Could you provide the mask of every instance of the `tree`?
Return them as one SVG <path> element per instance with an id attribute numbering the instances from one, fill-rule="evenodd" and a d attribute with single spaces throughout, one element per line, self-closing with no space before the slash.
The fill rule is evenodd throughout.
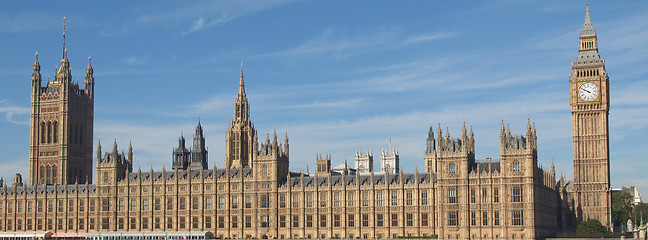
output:
<path id="1" fill-rule="evenodd" d="M 618 192 L 612 193 L 612 219 L 614 226 L 621 226 L 626 224 L 628 220 L 632 217 L 633 207 L 632 202 L 634 197 L 630 193 L 622 191 Z"/>
<path id="2" fill-rule="evenodd" d="M 641 224 L 642 219 L 644 223 L 648 222 L 648 203 L 643 203 L 643 202 L 634 206 L 633 213 L 632 211 L 633 221 L 636 225 Z"/>
<path id="3" fill-rule="evenodd" d="M 577 226 L 576 232 L 579 233 L 585 234 L 600 233 L 604 233 L 608 232 L 608 229 L 604 226 L 603 226 L 599 220 L 595 219 L 590 219 L 586 221 L 581 223 Z"/>

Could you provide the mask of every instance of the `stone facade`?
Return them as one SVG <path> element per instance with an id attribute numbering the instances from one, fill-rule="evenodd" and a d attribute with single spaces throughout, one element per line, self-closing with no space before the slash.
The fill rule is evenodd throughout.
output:
<path id="1" fill-rule="evenodd" d="M 576 216 L 581 222 L 590 219 L 597 219 L 605 226 L 612 227 L 611 216 L 611 198 L 609 148 L 609 79 L 605 66 L 605 62 L 598 54 L 597 35 L 589 16 L 589 7 L 587 7 L 585 22 L 579 38 L 579 53 L 572 65 L 572 72 L 569 79 L 570 93 L 570 105 L 572 116 L 573 155 L 574 173 L 574 194 L 576 205 Z"/>
<path id="2" fill-rule="evenodd" d="M 60 67 L 56 70 L 55 79 L 44 86 L 40 85 L 42 81 L 37 52 L 31 77 L 32 87 L 31 95 L 30 134 L 30 161 L 29 172 L 31 185 L 40 184 L 72 184 L 80 182 L 92 181 L 92 156 L 94 97 L 94 83 L 93 70 L 89 57 L 84 84 L 85 89 L 81 89 L 72 79 L 69 62 L 67 58 L 67 50 L 64 50 L 63 57 L 60 62 Z"/>
<path id="3" fill-rule="evenodd" d="M 546 237 L 574 227 L 576 223 L 586 217 L 609 218 L 609 197 L 604 186 L 609 186 L 609 166 L 607 146 L 607 78 L 602 62 L 588 60 L 582 64 L 580 54 L 570 79 L 571 103 L 574 120 L 574 182 L 562 177 L 557 181 L 554 167 L 543 169 L 538 165 L 537 153 L 538 149 L 535 126 L 529 121 L 523 134 L 517 136 L 502 122 L 500 129 L 500 156 L 498 162 L 492 159 L 476 160 L 474 133 L 464 125 L 459 138 L 453 138 L 448 130 L 429 128 L 424 157 L 426 171 L 409 173 L 394 169 L 385 170 L 385 162 L 393 161 L 393 168 L 399 167 L 397 149 L 381 152 L 382 173 L 358 166 L 358 174 L 345 163 L 338 171 L 332 170 L 330 155 L 316 157 L 316 174 L 289 171 L 289 143 L 287 134 L 281 143 L 275 132 L 261 143 L 251 118 L 241 69 L 240 83 L 234 106 L 234 115 L 227 132 L 225 165 L 223 169 L 207 167 L 207 153 L 200 123 L 197 127 L 192 150 L 186 149 L 184 137 L 180 137 L 178 147 L 173 150 L 173 170 L 133 170 L 133 151 L 130 145 L 127 153 L 120 152 L 115 141 L 110 152 L 103 152 L 99 142 L 96 154 L 96 183 L 92 185 L 90 172 L 74 170 L 80 165 L 65 165 L 75 154 L 65 155 L 75 147 L 85 150 L 92 139 L 92 101 L 94 81 L 89 64 L 84 91 L 69 81 L 69 65 L 65 55 L 57 79 L 41 89 L 38 60 L 34 65 L 32 104 L 32 126 L 30 186 L 23 185 L 19 174 L 9 188 L 5 183 L 0 189 L 0 232 L 45 231 L 61 233 L 113 232 L 171 232 L 208 231 L 222 238 L 382 238 L 438 236 L 442 239 L 517 239 Z M 577 99 L 579 82 L 592 82 L 602 90 L 598 97 L 586 102 Z M 589 13 L 581 39 L 581 54 L 589 54 L 597 44 L 588 27 Z M 70 98 L 59 97 L 51 106 L 74 106 L 65 114 L 60 108 L 52 113 L 43 110 L 42 94 L 54 99 L 57 93 Z M 42 166 L 51 166 L 63 175 L 37 175 Z M 370 150 L 366 155 L 356 153 L 356 162 L 373 161 Z M 49 159 L 40 153 L 46 149 L 61 151 Z M 601 173 L 597 178 L 585 177 L 583 171 Z M 50 120 L 55 129 L 50 131 Z M 595 204 L 586 201 L 597 200 Z"/>

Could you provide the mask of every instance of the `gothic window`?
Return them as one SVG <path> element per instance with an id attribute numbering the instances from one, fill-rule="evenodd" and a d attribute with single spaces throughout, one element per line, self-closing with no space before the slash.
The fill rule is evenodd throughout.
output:
<path id="1" fill-rule="evenodd" d="M 376 196 L 376 206 L 383 206 L 383 194 L 381 193 L 377 193 Z"/>
<path id="2" fill-rule="evenodd" d="M 421 216 L 421 226 L 425 227 L 428 226 L 428 214 L 426 213 L 422 213 Z"/>
<path id="3" fill-rule="evenodd" d="M 320 198 L 320 207 L 326 207 L 327 203 L 326 205 L 326 193 L 321 193 Z"/>
<path id="4" fill-rule="evenodd" d="M 84 126 L 80 125 L 77 127 L 79 128 L 78 131 L 78 142 L 79 144 L 83 144 L 83 127 Z"/>
<path id="5" fill-rule="evenodd" d="M 335 193 L 334 196 L 334 207 L 339 207 L 340 205 L 340 193 Z"/>
<path id="6" fill-rule="evenodd" d="M 428 205 L 428 193 L 426 192 L 422 192 L 421 195 L 421 205 L 425 206 Z"/>
<path id="7" fill-rule="evenodd" d="M 369 206 L 369 194 L 367 192 L 363 192 L 362 195 L 362 206 Z"/>
<path id="8" fill-rule="evenodd" d="M 487 203 L 487 190 L 486 188 L 482 188 L 482 194 L 481 199 L 482 197 L 482 203 Z"/>
<path id="9" fill-rule="evenodd" d="M 267 165 L 263 165 L 262 170 L 262 176 L 264 177 L 268 177 L 268 169 Z"/>
<path id="10" fill-rule="evenodd" d="M 362 217 L 362 226 L 364 227 L 368 227 L 369 225 L 369 215 L 367 214 L 363 214 L 361 215 Z"/>
<path id="11" fill-rule="evenodd" d="M 172 198 L 168 198 L 167 201 L 167 205 L 166 209 L 169 210 L 173 210 L 173 200 Z"/>
<path id="12" fill-rule="evenodd" d="M 391 205 L 394 206 L 398 205 L 398 196 L 397 191 L 392 191 L 391 194 Z"/>
<path id="13" fill-rule="evenodd" d="M 109 181 L 109 177 L 107 172 L 104 172 L 103 175 L 103 183 L 107 184 Z"/>
<path id="14" fill-rule="evenodd" d="M 306 207 L 312 207 L 313 205 L 313 197 L 312 193 L 308 193 L 306 196 Z"/>
<path id="15" fill-rule="evenodd" d="M 56 121 L 54 121 L 53 128 L 53 142 L 56 143 L 58 142 L 58 122 Z"/>
<path id="16" fill-rule="evenodd" d="M 212 199 L 211 197 L 207 197 L 205 200 L 205 209 L 207 210 L 211 210 L 212 208 Z"/>
<path id="17" fill-rule="evenodd" d="M 348 220 L 347 227 L 354 227 L 355 225 L 355 218 L 354 220 L 355 215 L 353 214 L 348 214 L 347 219 Z"/>
<path id="18" fill-rule="evenodd" d="M 519 173 L 521 171 L 520 166 L 520 162 L 518 161 L 514 161 L 513 166 L 513 172 Z"/>
<path id="19" fill-rule="evenodd" d="M 499 201 L 499 188 L 497 187 L 496 186 L 493 190 L 493 201 L 496 203 L 500 202 Z"/>
<path id="20" fill-rule="evenodd" d="M 299 227 L 299 215 L 293 215 L 292 218 L 292 222 L 293 220 L 292 226 L 296 228 Z"/>
<path id="21" fill-rule="evenodd" d="M 458 203 L 457 190 L 457 188 L 455 187 L 450 187 L 448 190 L 448 203 Z"/>
<path id="22" fill-rule="evenodd" d="M 294 208 L 298 208 L 299 206 L 299 195 L 295 194 L 294 196 L 293 194 L 293 200 L 292 207 Z"/>
<path id="23" fill-rule="evenodd" d="M 252 206 L 252 197 L 250 196 L 246 196 L 245 199 L 245 208 L 251 208 Z"/>
<path id="24" fill-rule="evenodd" d="M 199 198 L 197 197 L 193 197 L 192 200 L 192 209 L 196 210 L 198 209 L 200 205 Z"/>
<path id="25" fill-rule="evenodd" d="M 46 124 L 47 123 L 43 122 L 41 124 L 41 131 L 40 133 L 41 143 L 46 143 Z"/>
<path id="26" fill-rule="evenodd" d="M 383 226 L 383 222 L 384 216 L 383 214 L 376 214 L 376 225 L 377 227 L 381 227 Z"/>
<path id="27" fill-rule="evenodd" d="M 471 188 L 470 191 L 470 198 L 471 203 L 476 203 L 476 192 L 475 188 Z"/>
<path id="28" fill-rule="evenodd" d="M 348 205 L 349 207 L 353 207 L 354 205 L 354 194 L 352 193 L 348 193 Z"/>
<path id="29" fill-rule="evenodd" d="M 456 165 L 454 163 L 450 163 L 449 166 L 448 170 L 449 174 L 456 174 Z"/>
<path id="30" fill-rule="evenodd" d="M 218 208 L 220 209 L 224 209 L 225 207 L 225 198 L 221 196 L 219 198 L 219 204 Z"/>
<path id="31" fill-rule="evenodd" d="M 513 225 L 519 226 L 524 225 L 523 220 L 523 211 L 521 210 L 513 210 L 512 213 L 513 221 Z"/>
<path id="32" fill-rule="evenodd" d="M 406 194 L 406 205 L 411 206 L 413 203 L 413 193 L 412 191 L 408 191 Z"/>
<path id="33" fill-rule="evenodd" d="M 334 217 L 333 220 L 333 227 L 340 227 L 340 223 L 341 217 L 339 214 L 336 214 L 332 216 Z"/>
<path id="34" fill-rule="evenodd" d="M 194 228 L 198 228 L 199 222 L 199 221 L 198 217 L 193 217 L 191 223 L 192 221 L 192 227 Z"/>
<path id="35" fill-rule="evenodd" d="M 448 212 L 448 225 L 451 226 L 458 226 L 458 211 L 452 211 Z"/>
<path id="36" fill-rule="evenodd" d="M 261 200 L 260 207 L 263 208 L 268 208 L 269 206 L 269 199 L 268 195 L 261 195 Z"/>
<path id="37" fill-rule="evenodd" d="M 487 226 L 488 224 L 488 215 L 487 211 L 483 211 L 482 214 L 482 224 L 483 226 Z"/>
<path id="38" fill-rule="evenodd" d="M 179 200 L 179 210 L 185 210 L 186 208 L 186 198 L 184 197 L 180 197 Z"/>
<path id="39" fill-rule="evenodd" d="M 261 215 L 261 227 L 265 227 L 265 228 L 269 227 L 269 217 L 267 215 L 263 215 L 262 217 Z"/>
<path id="40" fill-rule="evenodd" d="M 286 225 L 286 217 L 285 215 L 281 215 L 280 217 L 279 215 L 279 227 L 285 227 Z"/>
<path id="41" fill-rule="evenodd" d="M 281 208 L 285 208 L 286 206 L 286 198 L 285 194 L 280 194 L 279 199 L 279 207 Z"/>
<path id="42" fill-rule="evenodd" d="M 110 210 L 109 199 L 103 199 L 102 202 L 102 211 L 106 212 Z"/>
<path id="43" fill-rule="evenodd" d="M 232 209 L 237 209 L 238 207 L 238 196 L 233 196 L 232 199 Z"/>
<path id="44" fill-rule="evenodd" d="M 143 211 L 148 211 L 149 209 L 149 202 L 148 198 L 144 198 L 142 201 L 142 207 L 141 207 Z"/>
<path id="45" fill-rule="evenodd" d="M 395 227 L 398 226 L 398 214 L 391 214 L 391 226 Z"/>
<path id="46" fill-rule="evenodd" d="M 516 186 L 512 188 L 512 202 L 522 202 L 523 200 L 523 191 L 521 186 Z"/>
<path id="47" fill-rule="evenodd" d="M 47 143 L 51 143 L 52 137 L 52 124 L 53 123 L 49 122 L 47 124 Z"/>

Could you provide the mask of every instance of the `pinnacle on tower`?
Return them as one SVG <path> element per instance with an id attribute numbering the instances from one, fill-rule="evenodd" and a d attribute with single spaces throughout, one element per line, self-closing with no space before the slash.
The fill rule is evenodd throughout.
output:
<path id="1" fill-rule="evenodd" d="M 596 32 L 590 18 L 589 9 L 589 2 L 587 2 L 586 5 L 586 14 L 584 24 L 580 34 L 581 37 L 586 36 L 596 35 Z"/>

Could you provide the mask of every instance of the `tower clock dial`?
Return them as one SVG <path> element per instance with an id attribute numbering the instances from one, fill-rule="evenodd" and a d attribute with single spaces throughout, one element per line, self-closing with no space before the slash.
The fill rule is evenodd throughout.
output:
<path id="1" fill-rule="evenodd" d="M 595 99 L 598 95 L 598 88 L 595 84 L 589 82 L 582 84 L 578 89 L 578 94 L 580 98 L 586 101 L 591 101 Z"/>

